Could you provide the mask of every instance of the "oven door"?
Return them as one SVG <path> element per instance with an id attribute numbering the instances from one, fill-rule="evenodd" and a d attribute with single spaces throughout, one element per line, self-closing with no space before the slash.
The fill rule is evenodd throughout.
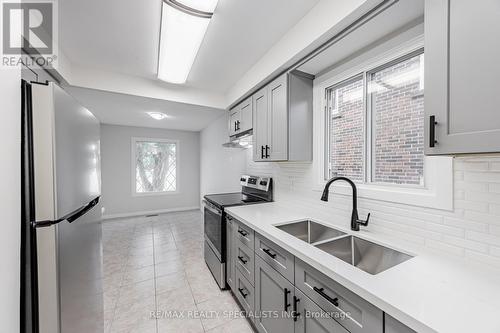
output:
<path id="1" fill-rule="evenodd" d="M 222 264 L 225 261 L 223 257 L 223 250 L 224 238 L 223 232 L 225 232 L 225 228 L 223 226 L 223 220 L 222 211 L 211 203 L 204 201 L 204 229 L 205 239 L 214 252 L 217 257 Z"/>

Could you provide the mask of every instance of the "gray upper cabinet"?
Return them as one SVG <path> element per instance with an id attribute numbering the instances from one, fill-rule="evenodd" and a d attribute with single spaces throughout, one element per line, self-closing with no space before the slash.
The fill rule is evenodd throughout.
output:
<path id="1" fill-rule="evenodd" d="M 498 85 L 500 74 L 500 45 L 498 41 L 498 33 L 500 29 L 500 2 L 495 0 L 471 1 L 463 0 L 425 0 L 425 109 L 426 115 L 425 132 L 426 146 L 425 151 L 427 155 L 441 154 L 500 152 L 500 96 Z"/>
<path id="2" fill-rule="evenodd" d="M 238 122 L 240 122 L 240 113 L 238 109 L 238 107 L 235 108 L 230 110 L 229 117 L 229 135 L 232 136 L 236 135 L 238 131 L 237 130 Z"/>
<path id="3" fill-rule="evenodd" d="M 268 98 L 269 102 L 268 113 L 268 120 L 267 129 L 268 131 L 266 147 L 266 159 L 270 161 L 282 161 L 288 159 L 288 114 L 287 110 L 288 106 L 287 99 L 288 75 L 283 75 L 268 85 Z"/>
<path id="4" fill-rule="evenodd" d="M 253 144 L 254 154 L 253 152 L 254 161 L 266 161 L 265 151 L 265 147 L 268 141 L 268 122 L 269 124 L 268 115 L 269 115 L 268 110 L 269 106 L 268 99 L 268 91 L 267 87 L 262 89 L 253 95 L 253 119 L 254 127 L 253 131 L 254 145 Z"/>
<path id="5" fill-rule="evenodd" d="M 229 110 L 229 135 L 232 136 L 247 132 L 253 128 L 253 121 L 252 116 L 253 112 L 252 101 L 251 97 Z"/>
<path id="6" fill-rule="evenodd" d="M 242 133 L 252 129 L 253 127 L 253 121 L 252 117 L 253 115 L 252 98 L 249 98 L 240 104 L 240 110 L 239 108 L 240 116 L 240 123 L 238 129 L 239 132 Z"/>
<path id="7" fill-rule="evenodd" d="M 254 147 L 254 161 L 307 161 L 312 159 L 312 125 L 313 77 L 297 71 L 284 74 L 273 81 L 252 96 L 253 101 Z"/>
<path id="8" fill-rule="evenodd" d="M 261 314 L 268 314 L 279 313 L 279 316 L 257 316 L 255 319 L 255 325 L 260 333 L 271 333 L 294 332 L 294 321 L 291 315 L 280 315 L 286 313 L 290 314 L 292 310 L 294 297 L 294 286 L 286 279 L 258 256 L 255 256 L 255 312 Z"/>

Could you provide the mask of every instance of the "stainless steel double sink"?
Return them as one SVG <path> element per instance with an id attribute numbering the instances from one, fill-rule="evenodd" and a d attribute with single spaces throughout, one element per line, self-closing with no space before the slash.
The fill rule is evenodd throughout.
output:
<path id="1" fill-rule="evenodd" d="M 334 228 L 309 220 L 293 222 L 276 226 L 277 228 L 330 254 L 370 274 L 375 275 L 412 258 L 412 256 L 360 238 L 353 236 L 347 234 Z"/>

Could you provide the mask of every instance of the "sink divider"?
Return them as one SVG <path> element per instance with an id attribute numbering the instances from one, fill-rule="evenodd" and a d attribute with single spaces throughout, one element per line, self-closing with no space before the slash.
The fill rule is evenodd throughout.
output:
<path id="1" fill-rule="evenodd" d="M 315 246 L 319 245 L 333 241 L 347 237 L 350 237 L 350 235 L 346 234 L 344 235 L 340 235 L 336 237 L 334 237 L 327 239 L 319 241 L 313 243 L 309 243 L 314 246 Z M 309 236 L 310 238 L 310 235 Z"/>

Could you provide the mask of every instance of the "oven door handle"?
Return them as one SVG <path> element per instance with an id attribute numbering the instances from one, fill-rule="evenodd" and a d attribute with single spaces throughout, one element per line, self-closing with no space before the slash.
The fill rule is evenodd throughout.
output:
<path id="1" fill-rule="evenodd" d="M 203 200 L 204 205 L 205 209 L 206 209 L 210 211 L 215 214 L 220 215 L 222 215 L 222 211 L 217 208 L 213 205 L 207 201 L 205 200 Z"/>

